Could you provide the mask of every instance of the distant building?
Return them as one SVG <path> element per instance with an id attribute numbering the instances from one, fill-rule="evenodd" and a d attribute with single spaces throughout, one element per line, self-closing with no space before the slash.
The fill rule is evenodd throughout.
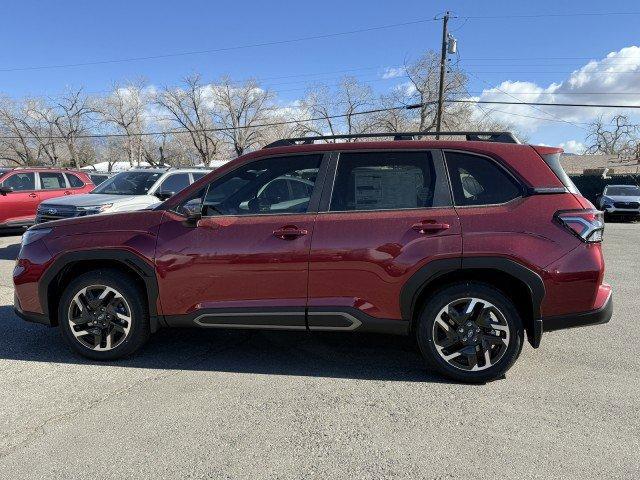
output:
<path id="1" fill-rule="evenodd" d="M 570 175 L 587 174 L 592 174 L 603 171 L 606 168 L 609 174 L 640 174 L 640 166 L 639 159 L 629 159 L 621 160 L 614 156 L 600 155 L 590 155 L 586 154 L 580 155 L 566 154 L 561 156 L 561 163 L 565 171 Z"/>

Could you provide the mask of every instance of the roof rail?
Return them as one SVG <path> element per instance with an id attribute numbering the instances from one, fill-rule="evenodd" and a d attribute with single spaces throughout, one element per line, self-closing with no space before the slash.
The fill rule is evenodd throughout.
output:
<path id="1" fill-rule="evenodd" d="M 277 140 L 265 146 L 264 148 L 270 148 L 286 146 L 291 146 L 300 144 L 307 145 L 319 140 L 374 138 L 393 137 L 394 140 L 414 140 L 418 137 L 431 136 L 464 136 L 467 141 L 486 141 L 504 143 L 520 143 L 518 139 L 510 132 L 455 131 L 451 132 L 437 132 L 433 131 L 423 132 L 418 131 L 416 132 L 390 132 L 368 133 L 336 135 L 299 137 Z"/>
<path id="2" fill-rule="evenodd" d="M 75 171 L 79 171 L 81 170 L 74 168 L 76 167 L 67 167 L 47 166 L 15 166 L 17 167 L 12 167 L 12 170 L 22 170 L 26 169 L 31 170 L 61 170 L 65 171 L 68 170 Z"/>

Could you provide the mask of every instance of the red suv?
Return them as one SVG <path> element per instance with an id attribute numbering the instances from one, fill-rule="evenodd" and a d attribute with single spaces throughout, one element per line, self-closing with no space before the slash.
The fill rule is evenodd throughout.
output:
<path id="1" fill-rule="evenodd" d="M 314 144 L 311 138 L 284 140 L 241 157 L 210 174 L 151 211 L 74 218 L 31 227 L 25 234 L 14 274 L 16 312 L 27 320 L 58 326 L 72 349 L 92 359 L 114 359 L 134 352 L 160 327 L 243 328 L 375 332 L 415 335 L 427 364 L 444 374 L 460 381 L 481 382 L 501 376 L 517 359 L 526 335 L 533 348 L 539 346 L 543 331 L 608 322 L 612 313 L 611 287 L 603 282 L 604 267 L 601 244 L 604 225 L 601 214 L 579 193 L 559 165 L 560 149 L 518 144 L 507 134 L 468 134 L 466 141 L 415 141 L 406 133 L 397 141 Z"/>
<path id="2" fill-rule="evenodd" d="M 0 171 L 0 228 L 11 228 L 28 226 L 34 224 L 38 205 L 43 201 L 52 198 L 68 195 L 89 193 L 95 187 L 89 176 L 85 172 L 61 169 L 43 168 L 14 168 Z"/>

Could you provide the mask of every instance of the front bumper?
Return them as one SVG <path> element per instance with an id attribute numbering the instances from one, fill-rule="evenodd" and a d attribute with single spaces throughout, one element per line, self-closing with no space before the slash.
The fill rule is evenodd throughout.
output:
<path id="1" fill-rule="evenodd" d="M 611 206 L 612 207 L 604 207 L 603 210 L 607 215 L 621 215 L 636 216 L 640 215 L 640 209 L 619 208 Z"/>
<path id="2" fill-rule="evenodd" d="M 18 298 L 14 293 L 14 311 L 18 317 L 24 320 L 29 322 L 42 324 L 44 325 L 51 326 L 50 320 L 48 316 L 42 314 L 31 312 L 27 312 L 23 311 Z"/>
<path id="3" fill-rule="evenodd" d="M 603 305 L 598 309 L 581 313 L 542 318 L 541 320 L 543 332 L 586 326 L 602 324 L 609 322 L 613 313 L 613 304 L 612 293 L 610 292 L 608 297 Z"/>

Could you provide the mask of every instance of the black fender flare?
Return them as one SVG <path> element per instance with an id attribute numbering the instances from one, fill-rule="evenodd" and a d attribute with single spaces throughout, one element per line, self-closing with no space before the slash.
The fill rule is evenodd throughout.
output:
<path id="1" fill-rule="evenodd" d="M 42 276 L 38 289 L 39 300 L 45 316 L 50 317 L 48 292 L 52 281 L 70 264 L 81 261 L 95 261 L 106 260 L 121 264 L 136 273 L 144 283 L 149 302 L 148 306 L 152 331 L 157 330 L 159 319 L 157 308 L 157 302 L 159 290 L 155 269 L 138 255 L 126 249 L 111 248 L 110 249 L 83 250 L 65 253 L 57 257 Z"/>
<path id="2" fill-rule="evenodd" d="M 422 267 L 409 278 L 401 290 L 400 303 L 402 318 L 409 321 L 413 318 L 416 302 L 421 292 L 436 280 L 446 274 L 461 270 L 488 269 L 497 270 L 516 278 L 526 285 L 532 302 L 532 311 L 533 327 L 529 337 L 531 343 L 534 348 L 539 346 L 542 333 L 541 305 L 545 295 L 545 285 L 539 274 L 522 264 L 507 257 L 491 256 L 473 256 L 441 259 L 435 260 Z"/>

